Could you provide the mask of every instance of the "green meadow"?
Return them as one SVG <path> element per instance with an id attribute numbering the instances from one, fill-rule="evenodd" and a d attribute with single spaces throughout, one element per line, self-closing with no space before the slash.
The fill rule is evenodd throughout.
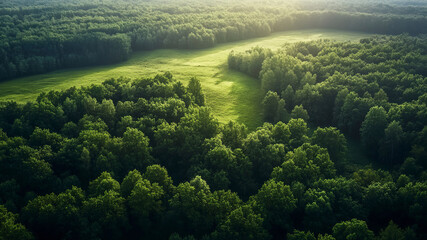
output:
<path id="1" fill-rule="evenodd" d="M 127 77 L 131 79 L 150 76 L 167 71 L 171 72 L 176 79 L 186 84 L 191 77 L 195 76 L 201 81 L 208 105 L 220 122 L 227 122 L 232 119 L 245 124 L 252 130 L 261 124 L 260 108 L 261 96 L 259 89 L 260 84 L 257 80 L 235 71 L 227 69 L 227 57 L 230 51 L 243 51 L 255 46 L 260 46 L 273 49 L 280 48 L 284 43 L 322 39 L 330 39 L 338 41 L 355 41 L 371 35 L 365 33 L 319 29 L 282 32 L 273 34 L 267 37 L 222 44 L 210 49 L 196 50 L 184 50 L 166 49 L 140 52 L 134 53 L 130 59 L 124 62 L 112 65 L 93 67 L 62 70 L 44 74 L 15 79 L 0 83 L 0 101 L 13 100 L 21 103 L 34 100 L 39 93 L 54 90 L 63 90 L 75 86 L 87 86 L 93 84 L 98 84 L 109 78 Z"/>

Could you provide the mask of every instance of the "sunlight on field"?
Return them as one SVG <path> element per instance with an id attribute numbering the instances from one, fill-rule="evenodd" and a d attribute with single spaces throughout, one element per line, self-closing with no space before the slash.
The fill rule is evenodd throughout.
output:
<path id="1" fill-rule="evenodd" d="M 276 33 L 264 38 L 253 39 L 218 45 L 217 47 L 203 50 L 156 50 L 136 53 L 127 61 L 119 64 L 104 66 L 62 70 L 45 74 L 11 80 L 0 84 L 0 100 L 13 100 L 19 102 L 34 100 L 40 92 L 54 90 L 63 90 L 75 86 L 86 86 L 100 83 L 109 78 L 117 78 L 121 76 L 135 78 L 150 76 L 167 71 L 171 72 L 175 78 L 186 84 L 193 75 L 201 80 L 204 92 L 207 98 L 207 105 L 212 108 L 214 114 L 222 123 L 231 120 L 236 120 L 246 124 L 251 130 L 261 124 L 260 106 L 261 98 L 259 87 L 259 82 L 255 79 L 235 71 L 229 70 L 227 66 L 227 56 L 231 50 L 243 51 L 257 45 L 268 48 L 277 49 L 287 42 L 306 41 L 326 38 L 341 41 L 355 41 L 370 35 L 364 33 L 317 29 L 315 30 L 292 31 Z"/>

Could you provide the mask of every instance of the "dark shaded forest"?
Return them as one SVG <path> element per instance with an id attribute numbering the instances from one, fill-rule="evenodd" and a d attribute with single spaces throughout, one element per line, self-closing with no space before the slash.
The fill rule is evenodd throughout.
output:
<path id="1" fill-rule="evenodd" d="M 272 32 L 297 29 L 324 28 L 360 31 L 383 34 L 399 34 L 405 32 L 411 34 L 427 33 L 426 6 L 420 7 L 415 0 L 411 5 L 390 1 L 389 5 L 363 2 L 353 7 L 343 3 L 331 4 L 327 2 L 310 1 L 285 4 L 273 1 L 266 4 L 254 1 L 223 2 L 219 1 L 194 2 L 190 1 L 104 1 L 96 2 L 83 0 L 77 1 L 40 0 L 40 1 L 12 0 L 0 5 L 0 81 L 13 78 L 43 73 L 58 69 L 115 63 L 127 60 L 133 51 L 163 48 L 206 48 L 221 43 L 269 35 Z"/>

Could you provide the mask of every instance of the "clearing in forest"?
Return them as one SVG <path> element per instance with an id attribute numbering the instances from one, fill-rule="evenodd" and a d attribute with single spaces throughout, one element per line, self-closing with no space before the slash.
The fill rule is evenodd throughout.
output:
<path id="1" fill-rule="evenodd" d="M 250 129 L 254 129 L 262 123 L 260 104 L 261 100 L 260 83 L 255 79 L 233 70 L 229 70 L 227 66 L 227 58 L 230 51 L 244 51 L 252 47 L 257 46 L 273 49 L 281 47 L 284 43 L 322 39 L 330 39 L 340 41 L 356 41 L 371 35 L 366 33 L 318 29 L 307 30 L 291 31 L 275 33 L 267 37 L 246 40 L 217 45 L 213 48 L 198 50 L 174 50 L 166 49 L 138 52 L 134 53 L 130 59 L 122 63 L 111 65 L 61 70 L 49 73 L 15 79 L 0 83 L 0 101 L 13 100 L 21 103 L 33 100 L 43 91 L 62 90 L 75 86 L 86 86 L 100 83 L 107 79 L 120 77 L 135 78 L 150 76 L 167 71 L 171 72 L 177 80 L 182 81 L 185 85 L 193 75 L 200 79 L 206 98 L 206 102 L 220 122 L 224 123 L 233 120 L 246 124 Z"/>

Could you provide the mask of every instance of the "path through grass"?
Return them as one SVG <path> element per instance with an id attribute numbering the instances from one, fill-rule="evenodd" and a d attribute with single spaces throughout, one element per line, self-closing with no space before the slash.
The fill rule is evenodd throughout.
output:
<path id="1" fill-rule="evenodd" d="M 259 82 L 255 79 L 227 68 L 227 56 L 231 50 L 244 51 L 256 45 L 273 49 L 277 49 L 287 42 L 307 41 L 327 38 L 339 41 L 354 41 L 369 36 L 369 34 L 354 32 L 317 29 L 312 30 L 291 31 L 276 33 L 267 37 L 222 44 L 210 49 L 198 50 L 172 50 L 168 49 L 140 52 L 134 53 L 129 60 L 118 64 L 103 66 L 62 70 L 44 74 L 15 79 L 0 83 L 0 100 L 13 100 L 19 102 L 24 102 L 34 100 L 40 92 L 54 90 L 63 90 L 75 86 L 84 86 L 100 83 L 109 78 L 117 78 L 121 76 L 133 78 L 145 76 L 150 76 L 167 71 L 171 72 L 175 78 L 186 84 L 193 75 L 201 80 L 203 89 L 207 99 L 207 105 L 211 107 L 216 117 L 223 123 L 233 120 L 246 124 L 251 130 L 261 124 L 260 107 L 261 97 L 259 89 Z"/>

